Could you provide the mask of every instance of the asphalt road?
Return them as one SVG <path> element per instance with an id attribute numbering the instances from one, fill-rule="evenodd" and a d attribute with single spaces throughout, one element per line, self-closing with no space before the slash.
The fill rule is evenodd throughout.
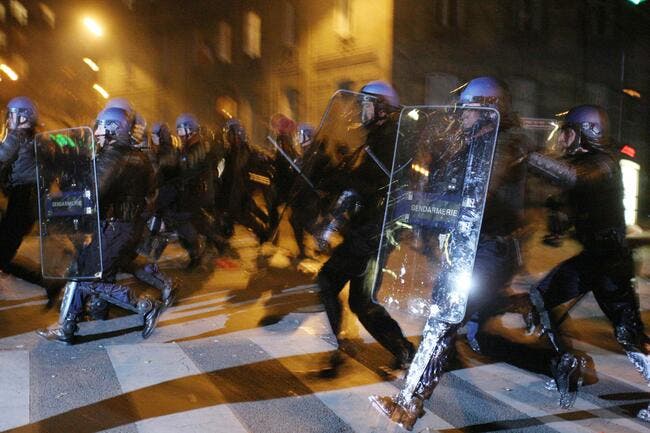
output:
<path id="1" fill-rule="evenodd" d="M 238 228 L 233 244 L 240 257 L 236 260 L 208 259 L 202 268 L 190 274 L 182 269 L 187 257 L 176 245 L 165 252 L 164 270 L 179 280 L 183 290 L 178 303 L 164 313 L 154 334 L 147 341 L 142 339 L 140 318 L 113 310 L 108 321 L 81 323 L 79 344 L 66 346 L 41 340 L 33 330 L 55 324 L 58 312 L 44 309 L 46 300 L 42 289 L 8 275 L 0 275 L 0 430 L 20 432 L 374 432 L 403 431 L 383 418 L 367 403 L 369 394 L 396 394 L 401 383 L 400 372 L 389 371 L 390 357 L 348 312 L 345 317 L 346 361 L 336 377 L 324 378 L 317 373 L 335 346 L 313 282 L 313 274 L 299 272 L 289 258 L 294 245 L 259 247 L 249 232 Z M 563 327 L 576 349 L 585 353 L 589 360 L 587 380 L 573 409 L 559 409 L 556 394 L 543 388 L 549 353 L 535 336 L 526 336 L 520 316 L 508 313 L 489 322 L 481 339 L 484 355 L 473 354 L 461 337 L 457 344 L 457 355 L 431 400 L 426 403 L 426 415 L 416 425 L 415 431 L 464 432 L 648 432 L 650 427 L 633 416 L 650 401 L 649 389 L 614 341 L 611 328 L 590 295 L 575 308 Z M 558 250 L 542 246 L 533 238 L 525 250 L 527 269 L 513 284 L 513 291 L 525 291 L 527 283 L 576 250 L 570 242 Z M 646 278 L 637 278 L 645 325 L 650 325 L 650 284 Z M 396 314 L 408 337 L 417 343 L 422 321 Z M 33 237 L 20 249 L 21 260 L 35 260 L 38 242 Z M 646 275 L 650 256 L 646 249 L 638 253 L 639 272 Z M 125 274 L 123 281 L 142 287 Z"/>

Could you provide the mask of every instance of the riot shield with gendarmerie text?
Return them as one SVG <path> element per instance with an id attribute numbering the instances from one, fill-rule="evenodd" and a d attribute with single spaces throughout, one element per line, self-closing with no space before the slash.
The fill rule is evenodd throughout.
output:
<path id="1" fill-rule="evenodd" d="M 370 275 L 375 301 L 389 308 L 402 310 L 414 315 L 433 318 L 450 323 L 458 323 L 463 319 L 467 302 L 472 286 L 472 274 L 499 125 L 499 115 L 496 110 L 479 107 L 432 106 L 404 107 L 401 113 L 378 256 Z"/>
<path id="2" fill-rule="evenodd" d="M 96 151 L 94 137 L 91 129 L 87 127 L 80 127 L 40 133 L 36 136 L 35 145 L 37 172 L 41 262 L 43 277 L 48 278 L 77 280 L 100 278 L 103 270 L 101 250 L 101 239 L 99 227 L 99 206 L 96 170 Z M 85 263 L 83 269 L 79 269 L 76 259 L 83 248 L 96 248 L 97 252 L 88 256 L 97 257 L 96 263 Z M 91 242 L 95 237 L 97 242 Z"/>

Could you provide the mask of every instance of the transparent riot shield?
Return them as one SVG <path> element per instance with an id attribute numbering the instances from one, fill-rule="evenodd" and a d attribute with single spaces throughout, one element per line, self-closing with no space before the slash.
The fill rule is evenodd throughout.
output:
<path id="1" fill-rule="evenodd" d="M 355 201 L 348 196 L 349 192 L 343 190 L 345 185 L 349 183 L 349 174 L 372 155 L 366 144 L 369 129 L 368 124 L 373 121 L 375 108 L 378 104 L 377 98 L 370 95 L 340 90 L 332 96 L 310 145 L 306 148 L 299 171 L 292 189 L 293 213 L 300 213 L 299 217 L 305 221 L 307 230 L 313 234 L 320 250 L 328 251 L 339 241 L 348 205 L 353 206 Z M 383 167 L 386 172 L 385 184 L 388 182 L 388 168 Z"/>
<path id="2" fill-rule="evenodd" d="M 405 108 L 401 111 L 378 257 L 371 275 L 375 301 L 389 308 L 403 310 L 410 314 L 433 318 L 450 323 L 459 323 L 463 318 L 468 297 L 472 287 L 472 273 L 498 130 L 499 116 L 497 110 L 475 107 L 422 106 Z"/>
<path id="3" fill-rule="evenodd" d="M 95 160 L 96 152 L 94 138 L 91 128 L 80 127 L 41 133 L 36 136 L 35 145 L 37 175 L 41 262 L 43 277 L 75 280 L 92 279 L 100 277 L 102 273 L 101 239 L 99 227 L 99 206 Z M 78 266 L 77 259 L 82 249 L 86 249 L 84 256 L 93 258 L 85 261 L 83 267 Z"/>

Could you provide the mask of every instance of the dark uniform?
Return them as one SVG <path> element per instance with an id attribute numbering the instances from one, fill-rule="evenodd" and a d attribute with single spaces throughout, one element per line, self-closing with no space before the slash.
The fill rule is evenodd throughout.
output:
<path id="1" fill-rule="evenodd" d="M 145 223 L 144 215 L 147 204 L 147 200 L 154 187 L 154 172 L 146 155 L 131 145 L 128 133 L 129 129 L 126 112 L 118 108 L 109 108 L 100 113 L 98 120 L 121 122 L 121 135 L 103 147 L 97 158 L 96 165 L 100 208 L 101 258 L 97 246 L 98 238 L 94 237 L 89 246 L 81 251 L 77 261 L 78 272 L 83 275 L 91 275 L 97 271 L 99 262 L 103 263 L 103 274 L 99 281 L 72 282 L 68 284 L 76 285 L 70 306 L 63 315 L 60 329 L 36 331 L 45 338 L 72 344 L 77 327 L 76 322 L 81 319 L 87 297 L 92 295 L 119 307 L 141 314 L 144 319 L 143 337 L 147 338 L 153 330 L 162 309 L 162 303 L 145 297 L 137 297 L 130 287 L 116 283 L 117 273 L 132 261 L 141 238 Z"/>
<path id="2" fill-rule="evenodd" d="M 355 155 L 351 155 L 351 170 L 343 169 L 319 186 L 330 192 L 339 191 L 338 204 L 345 208 L 331 213 L 340 218 L 349 218 L 349 223 L 344 233 L 344 240 L 333 251 L 330 258 L 322 267 L 317 278 L 321 298 L 333 332 L 338 340 L 341 329 L 342 307 L 338 296 L 349 280 L 349 307 L 362 324 L 375 339 L 395 356 L 397 364 L 402 367 L 408 364 L 414 352 L 414 347 L 404 336 L 398 324 L 381 305 L 374 303 L 372 299 L 372 287 L 366 275 L 372 260 L 377 254 L 383 216 L 384 201 L 388 177 L 381 167 L 365 151 L 366 146 L 386 168 L 391 166 L 396 135 L 396 114 L 389 115 L 370 127 L 364 146 L 360 147 Z M 335 368 L 340 361 L 340 351 L 336 351 L 331 360 L 331 367 Z"/>
<path id="3" fill-rule="evenodd" d="M 583 247 L 582 252 L 558 265 L 531 291 L 531 298 L 539 315 L 542 327 L 557 354 L 551 366 L 556 388 L 560 393 L 560 405 L 570 408 L 575 400 L 583 360 L 573 355 L 557 334 L 556 326 L 549 312 L 553 308 L 578 296 L 591 291 L 603 312 L 613 325 L 616 339 L 645 380 L 650 382 L 650 343 L 641 320 L 638 299 L 633 286 L 634 268 L 632 254 L 625 237 L 622 176 L 617 158 L 607 150 L 607 115 L 600 106 L 584 105 L 571 109 L 560 132 L 559 142 L 564 144 L 567 155 L 559 161 L 534 152 L 528 162 L 535 170 L 564 188 L 577 239 Z M 650 410 L 643 409 L 638 417 L 650 422 Z"/>

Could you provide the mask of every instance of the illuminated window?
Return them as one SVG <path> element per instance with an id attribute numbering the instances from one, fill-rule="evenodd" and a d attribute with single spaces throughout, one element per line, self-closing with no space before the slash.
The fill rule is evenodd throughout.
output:
<path id="1" fill-rule="evenodd" d="M 295 46 L 296 42 L 296 15 L 295 8 L 292 3 L 287 1 L 285 4 L 285 13 L 283 26 L 282 33 L 282 41 L 285 46 L 291 48 Z"/>
<path id="2" fill-rule="evenodd" d="M 227 22 L 221 21 L 218 25 L 218 39 L 217 50 L 218 58 L 222 61 L 226 63 L 231 63 L 232 59 L 232 32 L 231 27 Z"/>
<path id="3" fill-rule="evenodd" d="M 12 15 L 16 20 L 20 24 L 24 26 L 28 24 L 28 11 L 19 0 L 10 0 L 9 5 L 10 11 Z"/>
<path id="4" fill-rule="evenodd" d="M 335 9 L 335 29 L 337 33 L 341 38 L 346 39 L 351 38 L 352 28 L 351 22 L 352 10 L 352 0 L 337 0 L 337 5 Z"/>
<path id="5" fill-rule="evenodd" d="M 245 15 L 244 20 L 244 30 L 243 51 L 252 58 L 261 58 L 261 19 L 258 14 L 252 11 L 248 11 Z"/>

